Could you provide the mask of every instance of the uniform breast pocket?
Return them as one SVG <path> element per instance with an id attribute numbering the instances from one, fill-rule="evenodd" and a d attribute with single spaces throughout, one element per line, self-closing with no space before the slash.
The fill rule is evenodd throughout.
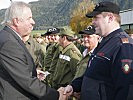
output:
<path id="1" fill-rule="evenodd" d="M 96 55 L 95 57 L 99 59 L 104 60 L 110 61 L 110 58 L 105 56 L 100 56 Z"/>
<path id="2" fill-rule="evenodd" d="M 89 67 L 90 65 L 89 69 L 89 73 L 87 74 L 92 73 L 95 75 L 98 74 L 104 76 L 110 76 L 109 73 L 110 75 L 110 70 L 111 66 L 110 68 L 111 65 L 110 60 L 107 60 L 108 58 L 107 59 L 103 57 L 99 56 L 94 56 L 94 57 L 89 63 Z"/>
<path id="3" fill-rule="evenodd" d="M 60 63 L 63 64 L 66 62 L 64 59 L 60 59 Z"/>

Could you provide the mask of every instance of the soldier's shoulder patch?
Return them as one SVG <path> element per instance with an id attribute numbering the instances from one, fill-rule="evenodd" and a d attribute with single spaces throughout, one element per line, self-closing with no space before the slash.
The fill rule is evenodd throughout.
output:
<path id="1" fill-rule="evenodd" d="M 123 59 L 122 61 L 121 59 L 122 65 L 122 71 L 126 74 L 127 74 L 131 71 L 132 67 L 131 65 L 132 61 L 131 59 Z"/>
<path id="2" fill-rule="evenodd" d="M 131 68 L 128 64 L 126 64 L 122 67 L 122 71 L 126 74 L 128 74 L 130 72 Z"/>
<path id="3" fill-rule="evenodd" d="M 122 43 L 129 43 L 129 39 L 125 37 L 126 38 L 121 38 Z"/>

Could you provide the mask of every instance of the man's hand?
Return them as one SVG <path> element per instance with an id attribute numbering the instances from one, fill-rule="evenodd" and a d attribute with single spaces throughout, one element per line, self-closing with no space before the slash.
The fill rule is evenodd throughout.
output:
<path id="1" fill-rule="evenodd" d="M 44 72 L 40 70 L 37 69 L 37 76 L 40 81 L 44 80 L 46 77 Z"/>
<path id="2" fill-rule="evenodd" d="M 74 92 L 73 95 L 76 99 L 76 100 L 80 100 L 80 92 L 76 93 L 78 92 Z"/>
<path id="3" fill-rule="evenodd" d="M 68 96 L 63 94 L 65 89 L 64 87 L 60 87 L 57 91 L 59 91 L 60 97 L 59 95 L 59 100 L 68 100 Z"/>
<path id="4" fill-rule="evenodd" d="M 73 92 L 73 89 L 71 85 L 67 85 L 65 88 L 64 93 L 62 94 L 69 96 L 71 96 Z"/>

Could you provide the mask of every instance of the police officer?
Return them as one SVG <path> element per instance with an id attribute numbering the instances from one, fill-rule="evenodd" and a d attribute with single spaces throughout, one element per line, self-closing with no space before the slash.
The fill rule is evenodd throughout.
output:
<path id="1" fill-rule="evenodd" d="M 85 30 L 83 30 L 78 33 L 83 36 L 83 43 L 85 44 L 83 44 L 86 48 L 83 53 L 83 57 L 82 57 L 81 61 L 78 62 L 77 67 L 77 71 L 75 76 L 74 79 L 78 77 L 82 76 L 85 71 L 87 67 L 88 61 L 91 54 L 97 45 L 100 37 L 99 36 L 95 34 L 95 27 L 92 25 L 88 26 Z"/>
<path id="2" fill-rule="evenodd" d="M 75 75 L 77 67 L 76 65 L 81 58 L 81 54 L 77 47 L 73 44 L 72 39 L 73 41 L 74 32 L 72 31 L 71 30 L 69 27 L 63 27 L 61 30 L 60 34 L 59 43 L 63 48 L 64 49 L 60 52 L 59 57 L 57 63 L 55 67 L 55 71 L 53 76 L 53 80 L 52 87 L 55 87 L 53 88 L 57 89 L 62 86 L 65 86 L 71 82 Z"/>
<path id="3" fill-rule="evenodd" d="M 92 22 L 95 27 L 96 31 L 96 33 L 99 33 L 103 38 L 101 42 L 95 49 L 89 60 L 87 68 L 83 77 L 78 78 L 73 81 L 72 84 L 66 87 L 64 94 L 71 91 L 77 92 L 81 92 L 81 100 L 133 100 L 133 57 L 132 53 L 133 49 L 133 41 L 120 27 L 120 18 L 119 11 L 120 11 L 119 7 L 115 4 L 114 3 L 105 1 L 106 2 L 101 2 L 97 4 L 95 8 L 92 12 L 87 14 L 87 17 L 92 18 L 93 16 L 93 20 Z"/>

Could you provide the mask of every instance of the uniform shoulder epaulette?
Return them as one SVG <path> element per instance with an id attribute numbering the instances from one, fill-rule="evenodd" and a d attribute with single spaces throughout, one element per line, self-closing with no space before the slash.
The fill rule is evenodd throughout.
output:
<path id="1" fill-rule="evenodd" d="M 72 50 L 74 53 L 78 51 L 74 48 L 72 48 Z"/>
<path id="2" fill-rule="evenodd" d="M 122 37 L 124 38 L 121 38 L 122 43 L 124 44 L 125 43 L 129 43 L 129 39 L 126 37 Z"/>
<path id="3" fill-rule="evenodd" d="M 78 56 L 82 56 L 81 55 L 80 51 L 76 48 L 72 48 L 72 52 L 76 53 Z"/>
<path id="4" fill-rule="evenodd" d="M 80 60 L 82 56 L 80 52 L 80 51 L 75 48 L 72 48 L 71 51 L 71 56 L 76 59 Z"/>
<path id="5" fill-rule="evenodd" d="M 55 47 L 58 47 L 59 45 L 59 43 L 54 43 Z"/>

